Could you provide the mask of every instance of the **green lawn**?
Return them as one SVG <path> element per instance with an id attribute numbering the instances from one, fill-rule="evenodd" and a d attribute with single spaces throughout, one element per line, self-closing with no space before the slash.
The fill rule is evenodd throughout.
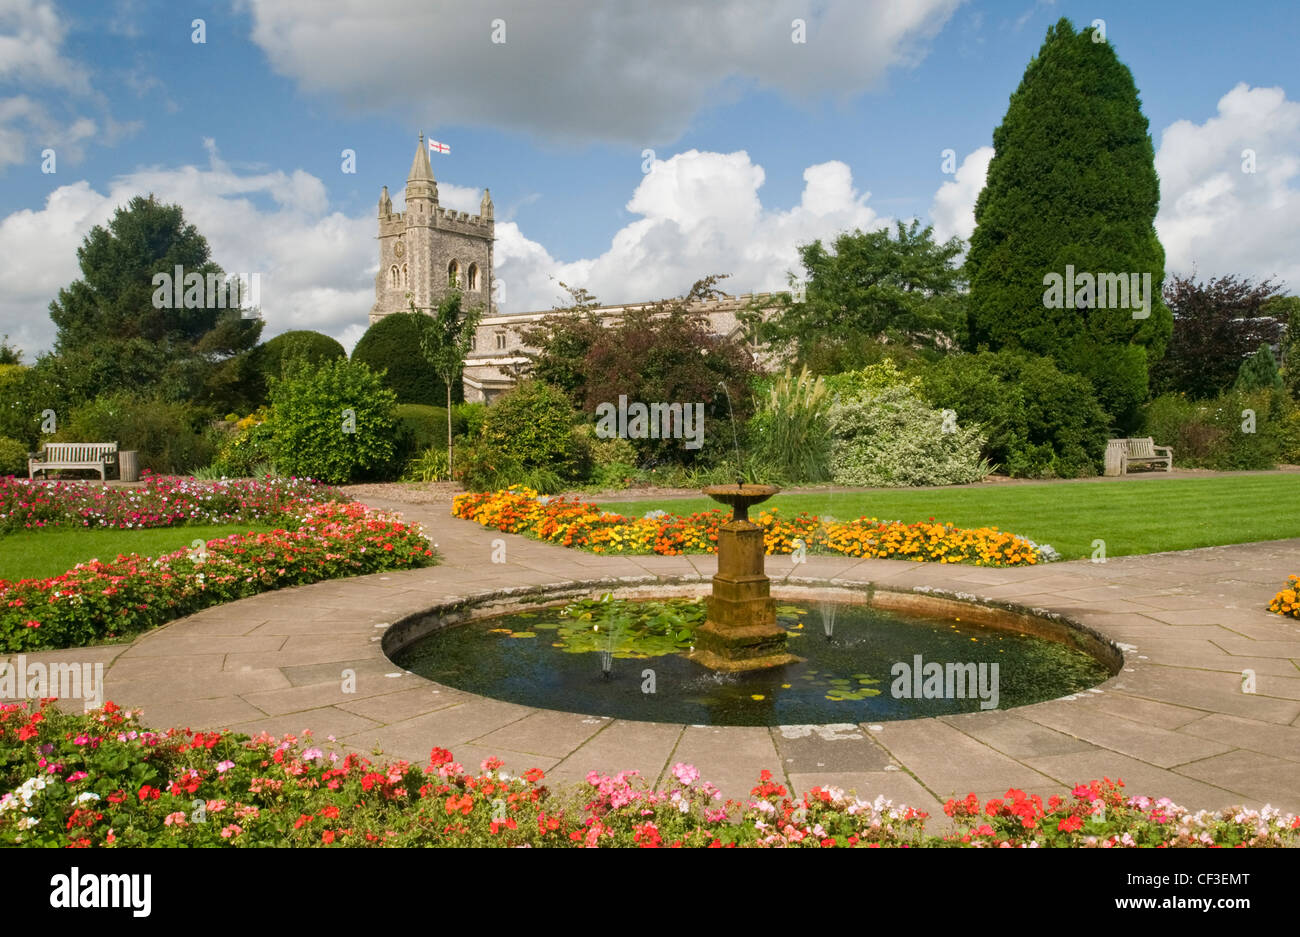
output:
<path id="1" fill-rule="evenodd" d="M 18 532 L 0 537 L 0 579 L 45 578 L 61 574 L 80 562 L 95 559 L 110 561 L 120 553 L 155 556 L 187 547 L 196 539 L 209 540 L 250 531 L 263 532 L 275 529 L 274 525 L 258 524 L 232 524 L 228 525 L 200 525 L 133 530 L 57 529 Z"/>
<path id="2" fill-rule="evenodd" d="M 986 487 L 778 495 L 759 507 L 775 506 L 789 516 L 803 511 L 844 520 L 865 516 L 909 522 L 934 519 L 964 527 L 994 526 L 1055 547 L 1066 560 L 1090 557 L 1095 539 L 1105 540 L 1106 556 L 1182 550 L 1206 546 L 1300 537 L 1300 474 L 1261 474 L 1192 479 L 1158 479 L 1130 481 L 991 485 Z M 602 509 L 638 517 L 655 508 L 683 514 L 719 506 L 705 497 L 693 498 L 601 503 Z"/>

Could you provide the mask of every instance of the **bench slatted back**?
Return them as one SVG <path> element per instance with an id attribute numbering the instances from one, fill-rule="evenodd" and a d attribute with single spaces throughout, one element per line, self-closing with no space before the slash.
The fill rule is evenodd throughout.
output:
<path id="1" fill-rule="evenodd" d="M 98 462 L 103 461 L 105 456 L 115 454 L 117 450 L 117 443 L 45 443 L 41 461 L 50 462 Z"/>
<path id="2" fill-rule="evenodd" d="M 1127 442 L 1129 456 L 1139 458 L 1155 458 L 1154 443 L 1152 436 L 1144 438 L 1130 438 Z"/>

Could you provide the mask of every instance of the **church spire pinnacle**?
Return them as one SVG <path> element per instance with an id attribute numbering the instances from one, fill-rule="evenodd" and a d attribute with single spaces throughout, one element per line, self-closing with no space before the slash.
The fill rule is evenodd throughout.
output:
<path id="1" fill-rule="evenodd" d="M 408 184 L 412 182 L 424 182 L 433 183 L 435 180 L 431 166 L 425 139 L 421 132 L 417 149 L 408 178 Z"/>

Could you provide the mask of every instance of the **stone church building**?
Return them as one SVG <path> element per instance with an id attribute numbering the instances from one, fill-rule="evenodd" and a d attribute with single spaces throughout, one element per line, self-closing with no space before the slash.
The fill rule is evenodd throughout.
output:
<path id="1" fill-rule="evenodd" d="M 497 312 L 492 291 L 494 226 L 493 203 L 485 188 L 478 215 L 448 210 L 439 206 L 437 186 L 422 133 L 406 184 L 404 212 L 394 212 L 387 186 L 383 186 L 378 207 L 379 268 L 375 280 L 375 301 L 368 318 L 371 326 L 390 313 L 409 312 L 412 300 L 418 310 L 433 310 L 453 286 L 460 285 L 466 305 L 483 305 L 484 312 L 463 368 L 463 386 L 466 401 L 489 402 L 515 384 L 509 369 L 528 360 L 516 328 L 553 314 L 553 310 L 507 314 Z M 742 332 L 738 314 L 754 299 L 768 294 L 744 294 L 697 304 L 693 309 L 707 318 L 714 333 L 736 337 Z M 598 306 L 597 315 L 616 320 L 626 309 L 643 308 L 653 303 Z"/>

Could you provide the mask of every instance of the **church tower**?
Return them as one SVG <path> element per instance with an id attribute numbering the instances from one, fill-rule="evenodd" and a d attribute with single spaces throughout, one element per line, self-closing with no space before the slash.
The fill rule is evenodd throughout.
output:
<path id="1" fill-rule="evenodd" d="M 494 314 L 492 295 L 494 221 L 491 197 L 485 188 L 478 215 L 446 210 L 439 205 L 438 192 L 425 141 L 421 133 L 405 189 L 403 212 L 394 212 L 387 186 L 382 187 L 378 209 L 380 261 L 375 281 L 375 302 L 368 317 L 371 325 L 393 312 L 409 312 L 411 301 L 421 311 L 433 310 L 455 284 L 460 287 L 466 306 L 483 305 L 485 317 Z"/>

